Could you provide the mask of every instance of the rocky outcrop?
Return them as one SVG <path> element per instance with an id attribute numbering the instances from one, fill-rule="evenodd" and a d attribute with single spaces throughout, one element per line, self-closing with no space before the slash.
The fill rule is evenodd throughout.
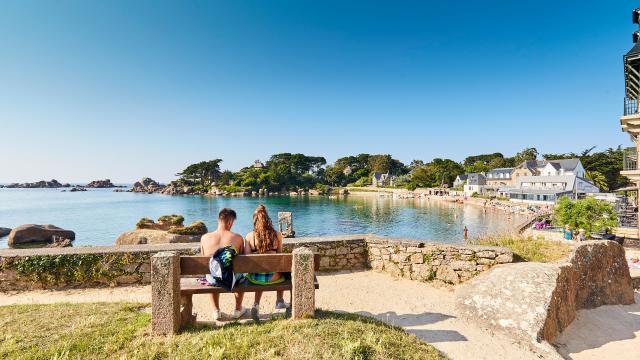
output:
<path id="1" fill-rule="evenodd" d="M 83 187 L 81 187 L 77 186 L 72 188 L 68 191 L 71 192 L 80 192 L 87 191 L 87 189 Z"/>
<path id="2" fill-rule="evenodd" d="M 174 214 L 172 215 L 166 215 L 162 216 L 157 219 L 157 223 L 151 219 L 145 218 L 140 219 L 136 225 L 136 230 L 146 229 L 167 231 L 174 227 L 179 228 L 183 228 L 184 217 Z"/>
<path id="3" fill-rule="evenodd" d="M 575 319 L 577 310 L 593 308 L 603 305 L 626 304 L 634 303 L 633 289 L 623 247 L 612 241 L 590 241 L 579 244 L 565 263 L 519 263 L 498 266 L 479 276 L 457 289 L 456 296 L 456 311 L 460 317 L 476 323 L 493 331 L 503 332 L 521 344 L 535 350 L 548 354 L 556 354 L 550 343 Z"/>
<path id="4" fill-rule="evenodd" d="M 118 187 L 111 182 L 110 179 L 105 179 L 103 180 L 96 180 L 92 181 L 85 186 L 87 188 L 113 188 Z"/>
<path id="5" fill-rule="evenodd" d="M 72 241 L 68 239 L 60 239 L 56 238 L 53 242 L 45 246 L 48 248 L 71 247 L 72 245 Z"/>
<path id="6" fill-rule="evenodd" d="M 166 195 L 189 195 L 194 194 L 196 193 L 191 186 L 182 185 L 178 183 L 174 182 L 172 182 L 167 186 L 160 190 L 160 193 Z M 207 192 L 203 192 L 202 194 L 206 193 Z"/>
<path id="7" fill-rule="evenodd" d="M 171 227 L 168 231 L 169 233 L 174 234 L 184 235 L 201 236 L 207 233 L 208 230 L 204 222 L 198 220 L 189 225 L 185 227 L 175 227 L 177 226 Z"/>
<path id="8" fill-rule="evenodd" d="M 75 240 L 75 233 L 70 230 L 66 230 L 53 225 L 47 225 L 25 224 L 26 225 L 21 225 L 13 229 L 9 235 L 8 242 L 8 246 L 11 247 L 33 243 L 52 243 L 56 239 L 64 239 Z"/>
<path id="9" fill-rule="evenodd" d="M 126 245 L 149 244 L 181 243 L 198 242 L 200 241 L 201 235 L 186 235 L 172 234 L 166 231 L 160 230 L 141 229 L 141 230 L 130 231 L 122 234 L 116 239 L 116 245 Z"/>
<path id="10" fill-rule="evenodd" d="M 158 192 L 162 190 L 165 186 L 160 184 L 151 178 L 145 177 L 141 181 L 135 182 L 130 192 L 144 192 L 149 193 Z"/>
<path id="11" fill-rule="evenodd" d="M 4 186 L 7 188 L 54 188 L 69 187 L 72 185 L 68 184 L 62 184 L 53 178 L 52 180 L 48 181 L 41 180 L 41 181 L 29 183 L 15 183 Z"/>
<path id="12" fill-rule="evenodd" d="M 4 237 L 10 234 L 11 230 L 10 228 L 0 227 L 0 238 L 3 237 Z"/>

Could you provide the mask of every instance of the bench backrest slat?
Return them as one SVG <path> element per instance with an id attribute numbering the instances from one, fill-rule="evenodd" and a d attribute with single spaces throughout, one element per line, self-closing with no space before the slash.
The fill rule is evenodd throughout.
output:
<path id="1" fill-rule="evenodd" d="M 239 255 L 234 258 L 233 263 L 233 270 L 237 273 L 283 272 L 290 272 L 292 264 L 292 254 L 253 254 L 251 255 Z M 209 263 L 210 257 L 204 256 L 182 256 L 180 265 L 181 269 L 181 275 L 201 275 L 209 273 Z M 314 266 L 315 270 L 319 270 L 320 254 L 314 254 Z"/>

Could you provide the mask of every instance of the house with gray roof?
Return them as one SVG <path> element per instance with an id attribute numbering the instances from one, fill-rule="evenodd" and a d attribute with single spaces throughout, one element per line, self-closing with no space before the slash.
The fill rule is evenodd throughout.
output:
<path id="1" fill-rule="evenodd" d="M 464 185 L 464 196 L 471 196 L 475 193 L 482 194 L 483 190 L 486 185 L 486 179 L 483 173 L 469 173 L 468 176 L 466 185 Z"/>
<path id="2" fill-rule="evenodd" d="M 453 183 L 453 187 L 456 188 L 464 186 L 466 183 L 468 178 L 468 174 L 462 174 L 457 176 Z"/>
<path id="3" fill-rule="evenodd" d="M 395 176 L 393 176 L 388 173 L 374 172 L 372 175 L 372 185 L 373 187 L 377 187 L 394 186 L 395 184 Z"/>
<path id="4" fill-rule="evenodd" d="M 600 189 L 587 179 L 572 174 L 570 175 L 552 175 L 524 176 L 518 177 L 515 187 L 509 189 L 509 197 L 512 201 L 535 202 L 555 202 L 560 196 L 567 196 L 572 199 L 576 199 L 582 197 L 588 193 L 599 193 Z"/>

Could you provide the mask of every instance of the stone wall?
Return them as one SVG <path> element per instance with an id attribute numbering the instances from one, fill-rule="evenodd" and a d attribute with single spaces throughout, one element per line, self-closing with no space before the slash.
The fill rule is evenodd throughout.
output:
<path id="1" fill-rule="evenodd" d="M 24 249 L 0 250 L 0 291 L 18 291 L 34 289 L 49 289 L 69 287 L 114 286 L 150 282 L 150 257 L 156 253 L 163 251 L 175 251 L 181 254 L 190 255 L 196 254 L 199 250 L 199 244 L 165 244 L 161 245 L 138 245 L 119 247 L 112 246 L 98 247 Z"/>
<path id="2" fill-rule="evenodd" d="M 386 272 L 394 276 L 423 281 L 437 281 L 450 284 L 457 284 L 467 280 L 486 270 L 490 269 L 493 265 L 513 262 L 513 253 L 509 250 L 503 248 L 480 246 L 457 245 L 429 242 L 394 239 L 372 236 L 367 239 L 369 265 L 374 270 Z"/>
<path id="3" fill-rule="evenodd" d="M 550 343 L 575 319 L 577 310 L 594 308 L 602 305 L 625 304 L 634 304 L 634 294 L 632 282 L 623 247 L 612 241 L 586 241 L 579 244 L 565 262 L 555 263 L 519 263 L 499 266 L 461 286 L 456 291 L 455 301 L 456 310 L 460 318 L 474 322 L 482 327 L 505 334 L 524 346 L 548 354 L 556 353 Z"/>
<path id="4" fill-rule="evenodd" d="M 347 235 L 343 236 L 315 237 L 302 238 L 285 239 L 284 247 L 285 251 L 289 252 L 298 247 L 304 246 L 310 248 L 313 252 L 321 255 L 320 266 L 320 271 L 355 270 L 363 269 L 367 268 L 367 245 L 366 243 L 367 235 Z"/>
<path id="5" fill-rule="evenodd" d="M 304 246 L 321 255 L 320 271 L 358 270 L 370 268 L 396 276 L 422 281 L 436 281 L 451 284 L 455 284 L 465 281 L 496 264 L 513 262 L 512 252 L 502 248 L 456 245 L 421 241 L 393 239 L 368 235 L 345 235 L 338 236 L 285 239 L 284 250 L 290 252 L 299 247 Z M 146 284 L 150 282 L 150 257 L 156 253 L 166 251 L 176 251 L 187 256 L 198 253 L 199 244 L 175 244 L 96 247 L 0 250 L 0 291 L 25 290 L 36 288 L 61 288 L 68 287 L 113 286 L 131 284 Z"/>

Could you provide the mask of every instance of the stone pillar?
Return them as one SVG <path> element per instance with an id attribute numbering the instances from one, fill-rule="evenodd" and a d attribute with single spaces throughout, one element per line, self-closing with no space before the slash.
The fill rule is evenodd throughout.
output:
<path id="1" fill-rule="evenodd" d="M 152 310 L 152 332 L 156 335 L 167 335 L 179 333 L 180 327 L 180 257 L 174 252 L 161 252 L 154 255 L 151 259 Z"/>
<path id="2" fill-rule="evenodd" d="M 292 316 L 293 319 L 300 319 L 313 317 L 315 309 L 315 291 L 314 280 L 315 276 L 314 263 L 314 255 L 312 251 L 305 247 L 296 248 L 292 253 L 293 257 L 292 262 Z"/>

